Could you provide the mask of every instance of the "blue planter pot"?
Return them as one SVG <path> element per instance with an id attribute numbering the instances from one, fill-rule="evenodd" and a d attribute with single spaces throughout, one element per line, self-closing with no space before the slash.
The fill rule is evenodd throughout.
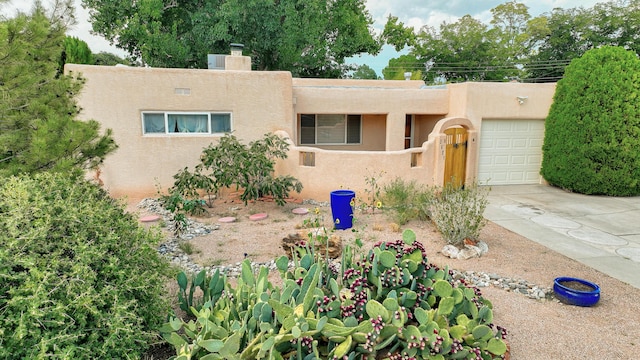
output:
<path id="1" fill-rule="evenodd" d="M 586 307 L 594 306 L 600 300 L 600 287 L 596 284 L 583 279 L 568 277 L 559 277 L 554 280 L 554 285 L 553 289 L 556 296 L 560 301 L 568 304 Z M 572 282 L 577 285 L 581 285 L 586 289 L 582 290 L 575 289 L 569 284 L 565 284 Z"/>
<path id="2" fill-rule="evenodd" d="M 337 190 L 330 193 L 330 202 L 334 226 L 337 229 L 342 230 L 352 228 L 353 210 L 351 203 L 355 196 L 355 192 L 351 190 Z"/>

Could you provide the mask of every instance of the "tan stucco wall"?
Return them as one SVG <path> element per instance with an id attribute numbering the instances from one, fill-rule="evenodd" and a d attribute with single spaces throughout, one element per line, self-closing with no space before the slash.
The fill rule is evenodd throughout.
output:
<path id="1" fill-rule="evenodd" d="M 470 118 L 479 128 L 482 118 L 509 119 L 541 119 L 546 118 L 553 99 L 556 83 L 535 84 L 511 83 L 481 83 L 471 82 L 469 83 L 453 84 L 447 85 L 451 92 L 451 99 L 449 116 L 462 116 Z M 527 97 L 523 104 L 519 104 L 517 97 Z"/>
<path id="2" fill-rule="evenodd" d="M 431 184 L 434 176 L 433 169 L 429 164 L 423 162 L 422 166 L 411 167 L 411 153 L 416 152 L 421 153 L 423 159 L 434 158 L 436 148 L 432 145 L 408 150 L 392 151 L 335 151 L 320 149 L 313 147 L 296 147 L 291 140 L 288 159 L 278 162 L 277 171 L 281 173 L 292 174 L 304 184 L 304 189 L 299 196 L 306 199 L 315 199 L 321 201 L 328 201 L 332 190 L 349 189 L 357 191 L 355 196 L 366 199 L 367 195 L 365 189 L 370 188 L 366 181 L 366 177 L 374 176 L 380 181 L 384 182 L 400 177 L 405 180 Z M 315 152 L 315 167 L 299 165 L 300 152 Z M 385 173 L 382 177 L 378 176 L 381 172 Z M 287 134 L 280 133 L 284 138 Z"/>
<path id="3" fill-rule="evenodd" d="M 104 183 L 114 196 L 128 195 L 134 197 L 154 195 L 156 183 L 165 189 L 173 184 L 173 175 L 183 168 L 197 163 L 203 148 L 218 141 L 219 135 L 142 135 L 141 111 L 230 111 L 232 115 L 232 128 L 236 136 L 245 142 L 256 140 L 266 133 L 283 130 L 293 134 L 291 76 L 289 72 L 260 72 L 169 69 L 67 65 L 65 70 L 81 74 L 87 81 L 78 100 L 82 108 L 81 118 L 98 120 L 104 128 L 112 128 L 119 148 L 115 153 L 107 157 L 101 175 Z M 189 95 L 176 94 L 176 88 L 189 90 Z"/>
<path id="4" fill-rule="evenodd" d="M 102 181 L 114 196 L 155 196 L 157 183 L 164 189 L 173 184 L 173 175 L 183 168 L 197 163 L 203 148 L 220 139 L 212 135 L 142 135 L 141 111 L 231 111 L 234 134 L 245 143 L 262 137 L 265 133 L 276 132 L 290 140 L 289 157 L 277 163 L 276 174 L 289 174 L 299 179 L 305 185 L 300 197 L 328 201 L 330 191 L 342 188 L 357 190 L 358 196 L 365 197 L 366 177 L 385 172 L 382 181 L 390 181 L 397 177 L 425 184 L 442 184 L 444 176 L 445 139 L 444 130 L 452 126 L 463 126 L 468 130 L 469 140 L 466 169 L 467 181 L 472 181 L 477 173 L 478 149 L 483 119 L 544 119 L 550 107 L 556 84 L 484 83 L 464 83 L 432 88 L 419 81 L 400 81 L 293 79 L 288 72 L 226 71 L 87 66 L 68 64 L 65 70 L 83 74 L 86 83 L 79 99 L 81 118 L 98 120 L 106 128 L 112 128 L 120 150 L 108 157 L 102 169 Z M 363 114 L 363 144 L 356 146 L 297 147 L 298 115 L 303 113 L 320 114 Z M 408 113 L 415 116 L 414 148 L 404 150 L 405 118 Z M 300 152 L 312 152 L 315 156 L 315 166 L 300 165 Z M 411 166 L 412 153 L 420 159 L 418 166 Z M 528 97 L 522 105 L 518 103 L 516 96 Z"/>
<path id="5" fill-rule="evenodd" d="M 428 136 L 430 135 L 438 121 L 446 117 L 447 116 L 441 115 L 434 115 L 414 114 L 414 146 L 420 146 L 424 142 L 428 140 Z"/>
<path id="6" fill-rule="evenodd" d="M 448 85 L 450 92 L 450 111 L 448 116 L 469 119 L 475 132 L 473 138 L 470 133 L 467 156 L 466 182 L 474 181 L 478 171 L 479 141 L 482 134 L 482 119 L 506 119 L 510 120 L 525 119 L 545 119 L 552 103 L 556 87 L 556 83 L 534 84 L 526 84 L 514 82 L 506 83 L 486 83 L 468 82 L 470 83 L 452 84 Z M 526 98 L 522 104 L 518 101 L 518 97 Z M 436 127 L 436 132 L 440 132 L 440 128 Z"/>
<path id="7" fill-rule="evenodd" d="M 449 93 L 447 89 L 422 88 L 416 85 L 425 83 L 414 81 L 330 80 L 324 86 L 314 85 L 310 87 L 309 83 L 319 83 L 318 78 L 314 81 L 294 79 L 294 113 L 299 114 L 387 114 L 386 127 L 385 151 L 404 150 L 404 127 L 406 114 L 445 114 L 449 112 Z M 293 134 L 294 143 L 298 143 L 296 134 Z M 369 82 L 370 86 L 358 85 Z M 390 85 L 382 86 L 387 81 Z M 390 87 L 397 84 L 399 87 Z"/>

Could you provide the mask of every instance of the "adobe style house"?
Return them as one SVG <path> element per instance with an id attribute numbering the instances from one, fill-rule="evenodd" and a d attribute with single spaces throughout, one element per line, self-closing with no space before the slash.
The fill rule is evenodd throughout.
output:
<path id="1" fill-rule="evenodd" d="M 293 78 L 289 72 L 250 71 L 250 58 L 236 54 L 224 57 L 224 70 L 144 68 L 120 66 L 111 67 L 66 64 L 66 71 L 82 75 L 86 82 L 80 97 L 81 118 L 98 120 L 104 128 L 112 128 L 119 149 L 107 158 L 101 170 L 101 180 L 112 195 L 133 197 L 154 196 L 159 185 L 164 190 L 173 184 L 173 175 L 183 168 L 195 166 L 203 149 L 231 130 L 244 143 L 262 138 L 265 133 L 276 133 L 289 139 L 291 144 L 288 158 L 277 163 L 277 173 L 294 175 L 304 186 L 302 193 L 294 196 L 326 201 L 331 191 L 342 188 L 355 190 L 360 197 L 367 187 L 365 178 L 384 173 L 379 182 L 391 181 L 397 177 L 432 185 L 441 185 L 448 181 L 480 182 L 493 185 L 538 183 L 542 181 L 539 173 L 544 125 L 555 89 L 555 84 L 491 83 L 467 83 L 430 87 L 419 81 L 312 79 Z"/>

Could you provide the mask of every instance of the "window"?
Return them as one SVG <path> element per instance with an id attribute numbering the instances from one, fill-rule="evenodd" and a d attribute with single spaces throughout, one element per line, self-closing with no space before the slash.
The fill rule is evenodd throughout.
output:
<path id="1" fill-rule="evenodd" d="M 361 115 L 327 114 L 301 114 L 300 121 L 300 144 L 360 144 L 361 140 Z"/>
<path id="2" fill-rule="evenodd" d="M 231 113 L 180 113 L 158 112 L 142 112 L 143 128 L 143 134 L 216 134 L 231 132 Z"/>

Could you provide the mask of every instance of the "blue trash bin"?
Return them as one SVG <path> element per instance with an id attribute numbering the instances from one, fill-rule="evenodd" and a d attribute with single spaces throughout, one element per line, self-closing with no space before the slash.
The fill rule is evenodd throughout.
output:
<path id="1" fill-rule="evenodd" d="M 355 197 L 355 192 L 351 190 L 335 190 L 330 193 L 331 208 L 335 229 L 342 230 L 351 228 L 353 224 L 352 222 L 353 216 L 353 208 L 351 204 L 352 201 Z"/>

